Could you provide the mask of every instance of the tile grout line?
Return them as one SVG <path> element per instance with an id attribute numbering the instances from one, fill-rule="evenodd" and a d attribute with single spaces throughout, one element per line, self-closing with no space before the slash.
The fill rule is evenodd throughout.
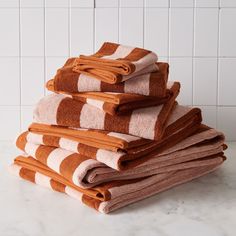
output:
<path id="1" fill-rule="evenodd" d="M 219 108 L 218 110 L 219 104 L 219 50 L 220 34 L 220 9 L 221 11 L 220 4 L 220 0 L 218 0 L 219 7 L 218 10 L 218 24 L 217 41 L 217 80 L 216 87 L 217 85 L 216 92 L 216 109 L 215 113 L 216 117 L 216 127 L 218 130 L 219 122 L 218 116 L 219 114 Z"/>
<path id="2" fill-rule="evenodd" d="M 44 18 L 43 16 L 44 22 L 43 22 L 44 24 L 44 28 L 43 26 L 44 30 L 44 50 L 43 55 L 44 59 L 44 86 L 45 84 L 46 82 L 46 9 L 45 4 L 46 6 L 46 0 L 44 0 L 43 4 L 44 4 L 43 12 Z M 45 86 L 44 87 L 44 97 L 46 94 L 46 90 Z"/>
<path id="3" fill-rule="evenodd" d="M 168 54 L 167 58 L 169 65 L 170 63 L 170 57 L 171 59 L 170 52 L 170 26 L 171 28 L 170 19 L 171 15 L 170 6 L 170 0 L 168 0 L 168 37 L 167 35 L 168 39 L 168 46 L 167 50 L 168 50 L 167 54 Z"/>
<path id="4" fill-rule="evenodd" d="M 120 43 L 120 0 L 118 0 L 118 43 Z"/>
<path id="5" fill-rule="evenodd" d="M 194 103 L 194 67 L 195 69 L 194 62 L 194 57 L 193 57 L 195 53 L 195 37 L 196 21 L 196 10 L 197 9 L 193 8 L 193 28 L 192 35 L 193 33 L 192 46 L 192 107 Z M 194 0 L 194 6 L 196 2 L 196 1 L 197 0 Z"/>
<path id="6" fill-rule="evenodd" d="M 71 56 L 71 0 L 69 0 L 68 5 L 69 3 L 68 10 L 68 52 L 70 58 Z"/>
<path id="7" fill-rule="evenodd" d="M 18 9 L 19 15 L 19 120 L 20 124 L 19 129 L 20 127 L 20 133 L 22 130 L 22 108 L 21 104 L 22 102 L 22 88 L 21 90 L 22 84 L 22 68 L 21 53 L 22 55 L 21 48 L 21 9 L 20 4 L 21 4 L 20 0 L 19 1 L 19 11 Z"/>
<path id="8" fill-rule="evenodd" d="M 96 15 L 95 11 L 96 5 L 96 0 L 94 0 L 93 3 L 93 53 L 95 53 L 95 36 L 96 38 L 95 30 L 95 26 L 96 22 L 95 19 L 95 13 Z"/>
<path id="9" fill-rule="evenodd" d="M 142 45 L 144 49 L 145 43 L 145 32 L 146 26 L 145 28 L 146 18 L 145 20 L 146 14 L 146 9 L 144 4 L 145 0 L 142 0 L 143 6 L 143 23 L 142 28 L 143 26 L 142 30 L 143 28 L 143 33 L 142 42 L 143 40 Z"/>

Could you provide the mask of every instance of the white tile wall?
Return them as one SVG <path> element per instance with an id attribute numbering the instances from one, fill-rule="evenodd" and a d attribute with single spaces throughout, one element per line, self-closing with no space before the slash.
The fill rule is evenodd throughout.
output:
<path id="1" fill-rule="evenodd" d="M 182 85 L 181 93 L 177 101 L 182 104 L 199 106 L 202 110 L 205 123 L 223 130 L 228 140 L 236 140 L 236 92 L 236 0 L 57 0 L 39 0 L 35 1 L 29 0 L 0 0 L 0 70 L 2 75 L 0 90 L 0 140 L 13 140 L 18 132 L 25 129 L 31 121 L 33 108 L 38 99 L 48 93 L 43 86 L 45 82 L 53 77 L 57 68 L 61 66 L 69 56 L 76 56 L 80 54 L 89 54 L 98 49 L 103 41 L 113 41 L 148 48 L 157 52 L 161 60 L 170 62 L 170 79 L 180 81 Z"/>

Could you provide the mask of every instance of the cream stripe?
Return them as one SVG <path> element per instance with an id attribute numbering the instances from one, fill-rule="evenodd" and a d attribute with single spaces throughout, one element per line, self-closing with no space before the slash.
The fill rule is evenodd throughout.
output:
<path id="1" fill-rule="evenodd" d="M 76 185 L 81 186 L 81 183 L 80 183 L 87 172 L 88 169 L 98 166 L 100 166 L 100 163 L 98 161 L 91 159 L 87 159 L 89 160 L 86 160 L 79 164 L 79 165 L 75 170 L 72 177 L 72 182 Z"/>
<path id="2" fill-rule="evenodd" d="M 58 173 L 60 173 L 60 165 L 65 158 L 74 153 L 60 148 L 56 148 L 56 149 L 52 151 L 49 155 L 47 159 L 47 163 L 48 167 L 49 167 Z"/>
<path id="3" fill-rule="evenodd" d="M 167 89 L 172 89 L 170 88 L 174 85 L 174 81 L 168 81 L 167 84 Z"/>
<path id="4" fill-rule="evenodd" d="M 40 145 L 32 144 L 34 143 L 29 143 L 27 142 L 25 146 L 25 152 L 31 156 L 35 158 L 36 158 L 36 152 L 39 146 Z"/>
<path id="5" fill-rule="evenodd" d="M 59 146 L 64 149 L 74 152 L 78 153 L 78 146 L 79 142 L 78 142 L 64 138 L 60 138 L 59 142 Z"/>
<path id="6" fill-rule="evenodd" d="M 87 105 L 88 104 L 94 106 L 102 110 L 103 108 L 104 102 L 102 101 L 97 100 L 88 98 L 86 100 Z"/>
<path id="7" fill-rule="evenodd" d="M 66 186 L 65 189 L 65 193 L 71 197 L 72 197 L 78 200 L 82 201 L 82 198 L 83 194 L 76 190 L 68 186 Z"/>
<path id="8" fill-rule="evenodd" d="M 156 62 L 158 58 L 156 54 L 152 52 L 148 54 L 137 61 L 132 62 L 135 66 L 135 72 L 138 71 L 142 70 L 143 68 L 148 67 L 146 66 L 152 64 Z"/>
<path id="9" fill-rule="evenodd" d="M 138 76 L 133 79 L 127 80 L 124 84 L 124 92 L 127 93 L 132 93 L 145 95 L 149 95 L 150 89 L 149 90 L 150 77 L 150 73 L 148 74 L 146 74 Z"/>
<path id="10" fill-rule="evenodd" d="M 129 133 L 134 134 L 141 137 L 149 139 L 154 139 L 155 129 L 155 125 L 159 114 L 163 106 L 164 105 L 161 105 L 159 106 L 144 108 L 133 111 L 131 117 L 129 125 Z"/>
<path id="11" fill-rule="evenodd" d="M 101 213 L 107 213 L 105 209 L 106 207 L 109 203 L 109 201 L 106 201 L 102 202 L 99 204 L 98 211 Z"/>
<path id="12" fill-rule="evenodd" d="M 81 111 L 80 118 L 80 125 L 82 128 L 99 129 L 104 129 L 105 114 L 106 113 L 101 110 L 90 105 L 86 104 L 85 104 L 82 109 Z"/>
<path id="13" fill-rule="evenodd" d="M 158 66 L 154 63 L 146 67 L 139 71 L 133 73 L 129 75 L 126 75 L 122 76 L 122 81 L 125 81 L 131 78 L 136 77 L 140 75 L 146 74 L 148 73 L 155 72 L 159 70 Z"/>
<path id="14" fill-rule="evenodd" d="M 30 133 L 28 133 L 26 138 L 27 142 L 30 142 L 36 144 L 42 144 L 40 145 L 44 144 L 43 141 L 43 135 L 39 134 L 37 134 L 29 132 Z"/>
<path id="15" fill-rule="evenodd" d="M 140 139 L 141 138 L 136 136 L 130 135 L 119 133 L 114 132 L 110 132 L 106 135 L 118 138 L 123 140 L 129 143 L 130 142 L 135 141 Z"/>
<path id="16" fill-rule="evenodd" d="M 50 124 L 57 125 L 57 110 L 61 102 L 61 101 L 66 97 L 60 94 L 52 94 L 50 95 L 49 95 L 40 100 L 35 109 L 34 112 L 33 119 L 34 117 L 34 122 Z"/>
<path id="17" fill-rule="evenodd" d="M 127 46 L 121 45 L 120 45 L 113 54 L 106 56 L 101 57 L 104 59 L 114 59 L 123 58 L 127 56 L 133 51 L 134 47 Z"/>
<path id="18" fill-rule="evenodd" d="M 114 169 L 118 169 L 118 164 L 120 157 L 124 155 L 124 153 L 120 152 L 116 152 L 116 153 L 111 151 L 102 149 L 98 149 L 97 153 L 96 154 L 96 159 L 100 162 L 101 162 Z"/>
<path id="19" fill-rule="evenodd" d="M 77 86 L 78 87 L 78 91 L 80 92 L 95 91 L 99 91 L 101 90 L 100 85 L 101 87 L 101 81 L 83 74 L 80 74 Z"/>
<path id="20" fill-rule="evenodd" d="M 50 182 L 51 178 L 49 178 L 49 177 L 37 172 L 35 174 L 35 183 L 42 186 L 46 187 L 51 188 L 51 186 Z"/>

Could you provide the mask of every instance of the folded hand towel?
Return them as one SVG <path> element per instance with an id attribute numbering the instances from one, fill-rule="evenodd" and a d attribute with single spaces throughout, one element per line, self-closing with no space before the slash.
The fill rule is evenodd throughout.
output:
<path id="1" fill-rule="evenodd" d="M 109 42 L 105 42 L 99 50 L 94 54 L 90 56 L 81 56 L 75 60 L 75 66 L 73 70 L 79 73 L 94 77 L 98 79 L 107 83 L 113 84 L 121 82 L 131 78 L 137 75 L 143 74 L 147 74 L 147 67 L 152 66 L 156 72 L 155 62 L 157 61 L 157 55 L 151 51 L 140 48 L 131 47 Z"/>
<path id="2" fill-rule="evenodd" d="M 161 174 L 135 180 L 114 181 L 89 189 L 82 189 L 74 185 L 67 181 L 59 175 L 49 170 L 44 166 L 43 168 L 37 167 L 36 169 L 33 164 L 26 166 L 22 166 L 20 162 L 15 162 L 10 169 L 12 173 L 24 179 L 42 186 L 52 189 L 52 190 L 65 193 L 74 198 L 80 201 L 86 205 L 103 213 L 108 213 L 124 206 L 148 197 L 180 184 L 187 182 L 213 171 L 221 165 L 225 159 L 224 157 L 214 157 L 209 165 L 195 167 L 183 170 Z"/>
<path id="3" fill-rule="evenodd" d="M 176 82 L 168 82 L 166 96 L 162 98 L 140 95 L 133 94 L 117 93 L 113 93 L 95 92 L 75 93 L 63 92 L 59 92 L 52 90 L 51 91 L 61 94 L 65 94 L 65 97 L 69 97 L 79 101 L 83 103 L 86 103 L 101 109 L 107 113 L 112 115 L 119 114 L 123 114 L 139 108 L 141 108 L 159 105 L 166 103 L 169 99 L 173 100 L 173 97 L 176 97 L 179 92 L 180 84 Z"/>
<path id="4" fill-rule="evenodd" d="M 75 147 L 79 147 L 77 143 L 72 143 L 68 140 L 60 141 L 58 144 L 52 143 L 53 137 L 48 137 L 28 132 L 21 134 L 17 140 L 17 147 L 61 175 L 69 181 L 81 187 L 87 188 L 107 181 L 127 178 L 132 179 L 169 171 L 192 167 L 191 161 L 215 155 L 221 155 L 223 151 L 224 138 L 223 134 L 211 128 L 204 131 L 200 129 L 197 133 L 190 136 L 179 143 L 171 147 L 164 150 L 155 150 L 147 155 L 141 151 L 141 155 L 137 155 L 135 158 L 123 152 L 113 152 L 100 149 L 95 149 L 88 146 L 82 146 L 76 150 Z M 127 171 L 117 172 L 121 167 L 127 167 Z"/>
<path id="5" fill-rule="evenodd" d="M 65 96 L 61 94 L 54 94 L 47 96 L 40 100 L 34 112 L 34 122 L 40 123 L 65 126 L 69 127 L 82 128 L 97 129 L 129 134 L 153 140 L 159 140 L 162 136 L 165 130 L 166 123 L 175 104 L 175 99 L 179 91 L 179 84 L 174 82 L 173 89 L 173 93 L 170 99 L 165 103 L 158 106 L 138 109 L 121 116 L 112 116 L 106 113 L 102 110 L 90 105 Z"/>
<path id="6" fill-rule="evenodd" d="M 166 96 L 166 86 L 168 78 L 169 68 L 168 63 L 156 63 L 156 66 L 158 66 L 159 70 L 155 72 L 147 73 L 146 74 L 137 76 L 121 83 L 115 84 L 109 84 L 94 78 L 88 76 L 83 74 L 79 74 L 72 71 L 75 58 L 69 58 L 63 67 L 57 71 L 57 73 L 53 79 L 48 81 L 46 85 L 47 89 L 52 91 L 63 92 L 75 93 L 98 92 L 112 92 L 119 93 L 136 94 L 148 96 L 156 96 L 154 97 L 162 98 Z M 106 96 L 106 93 L 103 95 Z"/>

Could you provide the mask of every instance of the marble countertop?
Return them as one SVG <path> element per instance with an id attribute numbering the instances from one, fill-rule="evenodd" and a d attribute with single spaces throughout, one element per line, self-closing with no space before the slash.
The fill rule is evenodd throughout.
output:
<path id="1" fill-rule="evenodd" d="M 136 236 L 167 236 L 171 235 L 180 236 L 236 236 L 236 143 L 228 143 L 229 147 L 225 154 L 229 158 L 222 167 L 217 171 L 199 179 L 175 188 L 119 210 L 109 215 L 103 215 L 81 204 L 75 200 L 63 194 L 51 191 L 22 180 L 10 175 L 7 170 L 7 167 L 18 153 L 14 145 L 8 142 L 0 142 L 0 236 L 30 236 L 55 235 L 55 236 L 66 235 L 70 236 L 77 235 L 96 235 L 111 236 L 115 235 Z"/>

